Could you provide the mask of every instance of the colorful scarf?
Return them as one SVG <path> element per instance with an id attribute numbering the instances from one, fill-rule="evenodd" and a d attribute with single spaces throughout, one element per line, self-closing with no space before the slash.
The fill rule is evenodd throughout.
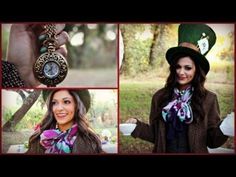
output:
<path id="1" fill-rule="evenodd" d="M 172 101 L 166 106 L 162 109 L 162 116 L 165 122 L 171 125 L 168 126 L 171 127 L 175 132 L 170 131 L 169 134 L 171 134 L 170 137 L 173 137 L 176 131 L 180 131 L 179 132 L 183 131 L 183 123 L 186 124 L 190 124 L 193 120 L 193 115 L 192 110 L 190 104 L 193 91 L 193 87 L 189 86 L 187 89 L 179 91 L 176 87 L 174 90 L 174 97 Z"/>
<path id="2" fill-rule="evenodd" d="M 74 124 L 71 128 L 64 132 L 63 132 L 58 129 L 52 129 L 43 131 L 43 132 L 40 136 L 40 143 L 45 149 L 46 147 L 45 153 L 63 154 L 70 153 L 71 153 L 74 142 L 76 138 L 76 136 L 78 129 L 78 125 L 76 124 Z"/>

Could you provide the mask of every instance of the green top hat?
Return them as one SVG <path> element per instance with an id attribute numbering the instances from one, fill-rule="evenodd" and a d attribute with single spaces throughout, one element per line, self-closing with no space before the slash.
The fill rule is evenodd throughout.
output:
<path id="1" fill-rule="evenodd" d="M 166 54 L 166 59 L 170 65 L 174 58 L 175 59 L 178 55 L 183 54 L 189 55 L 195 62 L 199 64 L 202 69 L 204 70 L 205 74 L 207 74 L 210 68 L 209 62 L 208 61 L 205 56 L 210 50 L 212 48 L 216 41 L 216 35 L 214 31 L 208 26 L 204 24 L 181 24 L 179 25 L 178 34 L 178 46 L 169 49 Z"/>
<path id="2" fill-rule="evenodd" d="M 73 91 L 77 93 L 84 105 L 86 109 L 86 111 L 87 113 L 91 105 L 91 97 L 89 91 L 86 89 L 81 90 L 69 89 L 65 89 L 69 91 Z M 57 90 L 52 89 L 54 90 L 43 90 L 42 93 L 43 98 L 46 103 L 47 98 L 51 92 L 55 91 Z M 63 90 L 62 88 L 61 90 Z"/>

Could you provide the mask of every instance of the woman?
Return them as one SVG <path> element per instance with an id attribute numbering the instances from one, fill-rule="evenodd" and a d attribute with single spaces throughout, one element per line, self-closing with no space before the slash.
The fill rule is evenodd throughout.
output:
<path id="1" fill-rule="evenodd" d="M 84 153 L 91 154 L 98 153 L 102 152 L 101 146 L 101 142 L 95 132 L 90 128 L 88 123 L 85 117 L 85 115 L 90 107 L 91 98 L 88 90 L 67 90 L 62 89 L 60 90 L 43 90 L 43 97 L 47 104 L 48 110 L 45 117 L 42 121 L 34 134 L 30 137 L 29 142 L 29 149 L 27 153 L 41 154 L 48 153 L 60 154 L 73 153 Z"/>
<path id="2" fill-rule="evenodd" d="M 131 118 L 126 121 L 129 123 L 136 123 L 137 125 L 131 135 L 135 138 L 138 137 L 144 140 L 154 143 L 154 147 L 153 152 L 161 153 L 165 152 L 182 153 L 207 153 L 208 151 L 207 147 L 212 148 L 218 147 L 225 143 L 228 137 L 223 134 L 220 128 L 220 121 L 219 106 L 216 95 L 204 87 L 206 76 L 210 68 L 209 63 L 205 56 L 216 42 L 216 36 L 214 32 L 209 26 L 202 24 L 181 24 L 179 27 L 179 45 L 168 50 L 166 54 L 167 61 L 170 65 L 170 72 L 165 87 L 156 92 L 153 96 L 152 100 L 150 116 L 150 124 L 146 124 L 135 118 Z"/>

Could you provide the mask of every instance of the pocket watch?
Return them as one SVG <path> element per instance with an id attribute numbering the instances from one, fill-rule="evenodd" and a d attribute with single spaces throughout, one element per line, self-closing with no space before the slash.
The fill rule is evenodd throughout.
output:
<path id="1" fill-rule="evenodd" d="M 68 71 L 68 65 L 66 59 L 60 53 L 56 52 L 57 43 L 56 34 L 56 28 L 55 24 L 48 24 L 43 26 L 45 30 L 46 38 L 43 42 L 43 46 L 46 47 L 47 51 L 39 56 L 39 57 L 36 61 L 33 68 L 35 77 L 43 84 L 48 86 L 49 87 L 54 87 L 65 79 L 66 76 Z"/>

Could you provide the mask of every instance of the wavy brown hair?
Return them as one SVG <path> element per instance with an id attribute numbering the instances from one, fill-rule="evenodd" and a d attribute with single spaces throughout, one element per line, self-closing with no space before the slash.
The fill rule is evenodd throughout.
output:
<path id="1" fill-rule="evenodd" d="M 177 77 L 176 72 L 176 68 L 178 60 L 183 57 L 190 57 L 194 63 L 196 68 L 196 71 L 193 79 L 191 82 L 191 84 L 194 89 L 194 90 L 191 101 L 191 106 L 193 113 L 193 120 L 195 121 L 198 119 L 203 120 L 205 115 L 205 113 L 203 107 L 202 102 L 206 94 L 206 90 L 204 86 L 206 78 L 206 74 L 205 73 L 199 65 L 193 58 L 193 56 L 189 56 L 184 54 L 180 54 L 175 57 L 169 67 L 170 73 L 167 79 L 164 89 L 164 91 L 160 99 L 158 107 L 160 108 L 158 114 L 161 114 L 162 109 L 171 101 L 173 97 L 174 89 L 178 87 Z"/>
<path id="2" fill-rule="evenodd" d="M 86 109 L 75 90 L 70 90 L 68 89 L 69 94 L 72 96 L 76 104 L 76 108 L 74 117 L 74 121 L 77 123 L 78 127 L 77 137 L 78 137 L 78 136 L 83 139 L 83 140 L 88 146 L 92 147 L 96 147 L 96 149 L 94 149 L 94 153 L 102 151 L 101 150 L 101 142 L 100 140 L 93 129 L 91 128 L 87 119 L 85 116 L 86 112 Z M 57 124 L 52 109 L 52 105 L 53 105 L 52 101 L 53 95 L 57 92 L 61 90 L 56 90 L 52 92 L 51 92 L 48 97 L 46 103 L 48 108 L 46 113 L 42 121 L 39 125 L 40 125 L 40 128 L 30 137 L 29 142 L 29 148 L 28 153 L 37 153 L 41 154 L 45 152 L 43 148 L 40 144 L 40 137 L 41 133 L 45 130 L 51 129 L 55 129 Z M 72 148 L 72 153 L 78 153 L 80 150 L 76 148 Z M 74 146 L 75 144 L 75 147 L 78 140 L 78 138 L 75 139 Z"/>

